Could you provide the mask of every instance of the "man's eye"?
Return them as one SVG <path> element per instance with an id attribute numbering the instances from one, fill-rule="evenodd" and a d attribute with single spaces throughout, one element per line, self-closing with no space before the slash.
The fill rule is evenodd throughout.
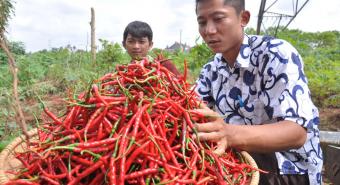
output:
<path id="1" fill-rule="evenodd" d="M 216 22 L 222 21 L 224 18 L 225 17 L 215 17 L 214 20 Z"/>
<path id="2" fill-rule="evenodd" d="M 198 21 L 198 25 L 201 26 L 202 26 L 206 25 L 206 21 Z"/>

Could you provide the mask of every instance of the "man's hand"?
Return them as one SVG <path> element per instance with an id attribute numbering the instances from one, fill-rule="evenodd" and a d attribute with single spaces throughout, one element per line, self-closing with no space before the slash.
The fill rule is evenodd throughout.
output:
<path id="1" fill-rule="evenodd" d="M 226 127 L 227 125 L 219 114 L 210 109 L 204 105 L 203 106 L 202 104 L 201 109 L 196 109 L 192 111 L 202 115 L 203 115 L 207 118 L 208 118 L 209 122 L 205 123 L 203 123 L 195 124 L 194 128 L 197 132 L 197 136 L 199 140 L 208 140 L 212 141 L 217 142 L 217 147 L 214 152 L 215 153 L 219 155 L 223 154 L 227 148 L 228 144 L 226 134 Z"/>

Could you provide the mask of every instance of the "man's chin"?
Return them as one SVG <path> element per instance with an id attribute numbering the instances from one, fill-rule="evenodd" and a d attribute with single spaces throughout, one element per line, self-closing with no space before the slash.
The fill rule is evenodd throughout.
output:
<path id="1" fill-rule="evenodd" d="M 143 59 L 145 57 L 139 56 L 134 56 L 133 59 L 139 61 Z"/>
<path id="2" fill-rule="evenodd" d="M 221 48 L 210 48 L 213 52 L 214 53 L 221 53 L 222 52 Z"/>

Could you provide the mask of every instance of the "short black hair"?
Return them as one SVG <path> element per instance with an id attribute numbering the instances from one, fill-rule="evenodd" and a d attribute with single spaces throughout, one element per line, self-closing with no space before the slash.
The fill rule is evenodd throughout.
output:
<path id="1" fill-rule="evenodd" d="M 151 27 L 147 23 L 140 21 L 132 21 L 134 22 L 130 22 L 126 27 L 123 34 L 123 40 L 124 44 L 128 35 L 129 34 L 133 36 L 138 38 L 147 37 L 149 41 L 152 41 L 153 37 L 153 33 Z"/>
<path id="2" fill-rule="evenodd" d="M 224 4 L 227 5 L 234 7 L 238 15 L 241 11 L 245 10 L 245 0 L 224 0 Z M 197 14 L 197 9 L 198 3 L 205 1 L 208 1 L 206 0 L 196 0 L 196 12 Z"/>

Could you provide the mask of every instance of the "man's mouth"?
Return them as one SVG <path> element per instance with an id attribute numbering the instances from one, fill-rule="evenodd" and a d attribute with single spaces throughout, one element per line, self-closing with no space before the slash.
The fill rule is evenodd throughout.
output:
<path id="1" fill-rule="evenodd" d="M 141 52 L 133 52 L 134 55 L 141 55 Z"/>
<path id="2" fill-rule="evenodd" d="M 211 40 L 209 41 L 208 42 L 209 47 L 210 46 L 214 46 L 220 43 L 218 40 Z"/>

